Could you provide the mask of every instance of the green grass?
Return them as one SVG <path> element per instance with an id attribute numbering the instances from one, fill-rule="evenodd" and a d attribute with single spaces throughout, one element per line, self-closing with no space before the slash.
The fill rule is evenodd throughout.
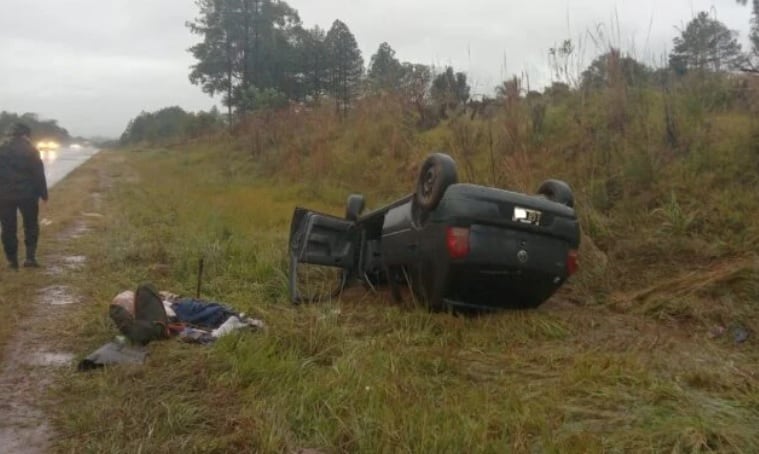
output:
<path id="1" fill-rule="evenodd" d="M 655 238 L 643 245 L 631 236 L 630 216 L 591 211 L 601 244 L 605 228 L 621 244 L 610 250 L 605 270 L 597 263 L 583 263 L 585 270 L 559 299 L 536 311 L 500 313 L 476 318 L 456 317 L 392 303 L 386 295 L 371 296 L 357 289 L 336 302 L 294 308 L 286 300 L 286 239 L 290 216 L 296 204 L 340 214 L 345 194 L 327 181 L 315 187 L 255 175 L 257 168 L 238 155 L 220 161 L 218 152 L 200 147 L 188 150 L 104 153 L 68 181 L 73 188 L 80 179 L 98 169 L 107 181 L 99 218 L 90 235 L 71 241 L 66 248 L 88 256 L 86 271 L 65 276 L 86 302 L 60 323 L 59 343 L 83 356 L 117 334 L 107 317 L 107 304 L 115 294 L 149 279 L 164 289 L 186 294 L 194 293 L 197 259 L 206 257 L 204 294 L 266 321 L 266 331 L 231 336 L 210 347 L 188 346 L 173 340 L 152 345 L 148 363 L 140 367 L 119 367 L 88 374 L 64 372 L 53 391 L 58 452 L 293 452 L 306 447 L 332 452 L 749 452 L 759 451 L 759 386 L 756 338 L 739 347 L 725 337 L 710 339 L 713 324 L 739 321 L 756 330 L 757 262 L 722 255 L 725 271 L 697 267 L 706 254 L 689 242 L 705 238 L 688 236 L 694 224 L 683 223 L 698 205 L 685 196 L 667 197 L 650 210 L 651 225 L 633 227 L 681 239 L 668 245 Z M 730 309 L 710 313 L 707 304 L 723 304 Z M 625 270 L 636 275 L 617 281 Z M 694 232 L 709 232 L 708 222 Z M 739 195 L 733 203 L 749 203 Z M 387 197 L 383 189 L 372 196 Z"/>

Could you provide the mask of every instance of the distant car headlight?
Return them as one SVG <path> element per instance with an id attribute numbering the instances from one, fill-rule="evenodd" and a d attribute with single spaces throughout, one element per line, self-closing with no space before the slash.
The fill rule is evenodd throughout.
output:
<path id="1" fill-rule="evenodd" d="M 37 148 L 41 150 L 44 149 L 51 150 L 55 150 L 60 148 L 60 144 L 54 141 L 41 141 L 37 143 Z"/>

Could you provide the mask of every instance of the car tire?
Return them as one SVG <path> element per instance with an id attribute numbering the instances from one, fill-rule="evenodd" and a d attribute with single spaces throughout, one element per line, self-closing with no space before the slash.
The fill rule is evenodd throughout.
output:
<path id="1" fill-rule="evenodd" d="M 574 208 L 574 196 L 571 188 L 565 181 L 551 179 L 543 182 L 538 189 L 538 194 L 545 196 L 548 200 L 565 205 L 571 208 Z"/>
<path id="2" fill-rule="evenodd" d="M 443 198 L 444 194 L 448 187 L 458 182 L 458 176 L 455 162 L 449 155 L 441 153 L 435 153 L 428 156 L 422 164 L 418 178 L 412 205 L 413 216 L 418 225 L 422 224 L 426 219 L 431 211 L 435 209 Z"/>
<path id="3" fill-rule="evenodd" d="M 346 204 L 346 219 L 352 221 L 356 221 L 360 217 L 364 210 L 365 206 L 365 200 L 363 195 L 359 194 L 351 194 L 348 198 Z"/>

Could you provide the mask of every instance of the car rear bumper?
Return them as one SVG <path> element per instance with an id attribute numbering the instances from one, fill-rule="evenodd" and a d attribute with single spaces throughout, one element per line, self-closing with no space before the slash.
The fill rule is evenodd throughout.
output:
<path id="1" fill-rule="evenodd" d="M 460 259 L 440 258 L 444 265 L 436 268 L 439 274 L 433 282 L 440 286 L 434 294 L 440 295 L 446 305 L 503 308 L 535 307 L 547 300 L 568 278 L 567 258 L 570 251 L 570 245 L 562 239 L 550 236 L 506 228 L 482 225 L 470 225 L 470 254 Z"/>
<path id="2" fill-rule="evenodd" d="M 455 306 L 479 308 L 519 308 L 536 307 L 548 299 L 564 283 L 565 278 L 548 273 L 533 271 L 527 271 L 519 268 L 491 266 L 474 267 L 453 265 L 450 269 L 443 296 L 443 302 L 449 305 Z"/>

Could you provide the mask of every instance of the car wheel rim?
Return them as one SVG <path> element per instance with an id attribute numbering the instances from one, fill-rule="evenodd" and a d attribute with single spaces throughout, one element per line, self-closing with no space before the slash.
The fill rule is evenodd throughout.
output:
<path id="1" fill-rule="evenodd" d="M 423 184 L 422 191 L 425 198 L 430 196 L 433 191 L 434 185 L 436 178 L 436 173 L 434 168 L 429 168 L 426 173 Z"/>

